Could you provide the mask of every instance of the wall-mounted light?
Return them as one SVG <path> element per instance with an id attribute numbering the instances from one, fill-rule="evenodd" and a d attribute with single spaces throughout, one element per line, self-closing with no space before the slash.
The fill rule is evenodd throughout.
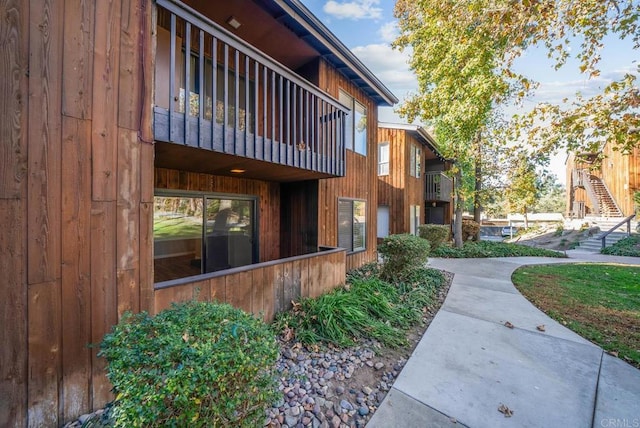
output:
<path id="1" fill-rule="evenodd" d="M 244 169 L 231 169 L 230 172 L 236 174 L 241 174 L 247 171 Z"/>
<path id="2" fill-rule="evenodd" d="M 432 207 L 436 207 L 437 203 L 435 201 L 433 202 L 432 203 Z"/>
<path id="3" fill-rule="evenodd" d="M 241 25 L 241 24 L 234 16 L 230 16 L 227 20 L 226 23 L 234 29 L 237 30 Z"/>

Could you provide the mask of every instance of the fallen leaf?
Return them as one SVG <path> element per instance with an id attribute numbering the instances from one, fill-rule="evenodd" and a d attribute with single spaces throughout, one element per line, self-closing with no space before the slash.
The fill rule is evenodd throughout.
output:
<path id="1" fill-rule="evenodd" d="M 618 355 L 620 354 L 616 351 L 609 351 L 608 353 L 613 356 L 616 357 L 620 356 Z"/>
<path id="2" fill-rule="evenodd" d="M 514 327 L 514 326 L 511 322 L 507 321 L 504 324 L 504 326 L 509 327 L 507 328 L 513 329 Z"/>
<path id="3" fill-rule="evenodd" d="M 182 337 L 182 338 L 184 342 L 188 342 L 189 341 L 189 337 L 190 337 L 188 333 L 186 332 L 185 332 Z"/>
<path id="4" fill-rule="evenodd" d="M 285 327 L 283 334 L 283 341 L 288 342 L 294 337 L 294 330 L 288 327 Z"/>
<path id="5" fill-rule="evenodd" d="M 536 327 L 538 331 L 545 332 L 546 330 L 545 325 L 543 324 L 541 325 L 539 325 Z"/>
<path id="6" fill-rule="evenodd" d="M 510 417 L 512 416 L 514 412 L 505 405 L 503 404 L 502 404 L 498 407 L 498 411 L 504 414 L 505 417 Z"/>

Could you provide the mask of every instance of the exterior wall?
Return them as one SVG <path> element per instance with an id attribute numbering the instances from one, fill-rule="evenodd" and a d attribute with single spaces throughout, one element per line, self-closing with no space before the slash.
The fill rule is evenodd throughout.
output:
<path id="1" fill-rule="evenodd" d="M 337 99 L 341 89 L 348 93 L 367 108 L 367 157 L 349 150 L 346 151 L 346 175 L 340 178 L 324 179 L 319 181 L 318 223 L 319 227 L 317 244 L 336 247 L 338 242 L 338 226 L 337 222 L 338 214 L 338 198 L 352 198 L 366 200 L 367 210 L 366 250 L 349 254 L 346 259 L 347 271 L 377 260 L 376 231 L 377 207 L 377 107 L 374 102 L 340 73 L 322 60 L 319 65 L 318 86 Z"/>
<path id="2" fill-rule="evenodd" d="M 26 1 L 3 2 L 3 22 L 0 32 L 0 92 L 4 100 L 0 105 L 0 220 L 4 230 L 0 237 L 0 269 L 4 278 L 0 287 L 0 317 L 3 327 L 0 360 L 0 426 L 57 426 L 92 409 L 100 408 L 112 397 L 104 370 L 104 360 L 96 358 L 97 349 L 86 346 L 98 342 L 125 311 L 151 308 L 151 210 L 153 198 L 153 147 L 151 143 L 151 103 L 153 70 L 150 35 L 151 3 L 145 0 L 90 2 L 70 0 L 44 0 L 30 6 Z"/>
<path id="3" fill-rule="evenodd" d="M 603 150 L 606 157 L 602 163 L 599 175 L 606 185 L 625 216 L 628 216 L 634 213 L 633 193 L 640 190 L 640 148 L 635 148 L 632 154 L 626 155 L 612 149 L 608 143 Z"/>
<path id="4" fill-rule="evenodd" d="M 634 192 L 640 191 L 640 149 L 636 148 L 632 153 L 627 155 L 613 150 L 610 145 L 606 145 L 603 151 L 605 157 L 599 169 L 592 170 L 591 173 L 601 178 L 613 196 L 625 216 L 633 214 L 635 209 L 633 199 Z M 584 201 L 588 213 L 593 211 L 593 205 L 583 188 L 573 188 L 572 181 L 572 170 L 580 168 L 591 168 L 591 164 L 577 161 L 574 154 L 570 154 L 566 163 L 568 189 L 567 196 L 567 211 L 571 210 L 573 201 Z"/>
<path id="5" fill-rule="evenodd" d="M 280 258 L 280 183 L 214 175 L 159 168 L 155 168 L 155 189 L 198 191 L 212 193 L 221 193 L 244 194 L 258 197 L 259 245 L 259 262 L 265 262 Z"/>

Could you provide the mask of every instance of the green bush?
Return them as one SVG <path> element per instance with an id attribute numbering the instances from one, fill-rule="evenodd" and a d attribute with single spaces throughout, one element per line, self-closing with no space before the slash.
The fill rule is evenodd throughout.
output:
<path id="1" fill-rule="evenodd" d="M 462 241 L 465 242 L 470 238 L 474 241 L 479 241 L 479 237 L 480 227 L 479 223 L 472 220 L 462 219 Z"/>
<path id="2" fill-rule="evenodd" d="M 419 226 L 419 236 L 424 239 L 430 242 L 431 249 L 435 249 L 444 243 L 450 240 L 450 227 L 447 225 L 426 224 Z"/>
<path id="3" fill-rule="evenodd" d="M 103 340 L 99 354 L 108 360 L 107 374 L 114 387 L 116 398 L 113 410 L 115 426 L 126 427 L 188 426 L 192 427 L 261 426 L 264 420 L 264 409 L 276 400 L 274 372 L 278 349 L 274 334 L 265 323 L 242 311 L 225 304 L 192 301 L 175 305 L 151 318 L 147 313 L 133 314 L 127 313 L 123 318 Z"/>
<path id="4" fill-rule="evenodd" d="M 553 257 L 560 258 L 567 257 L 563 253 L 551 250 L 510 243 L 486 241 L 481 241 L 477 242 L 465 242 L 462 249 L 443 245 L 431 253 L 432 257 L 453 258 L 475 258 L 498 257 L 517 257 L 524 256 Z"/>
<path id="5" fill-rule="evenodd" d="M 612 245 L 601 250 L 602 254 L 622 256 L 627 256 L 640 257 L 640 235 L 633 234 L 619 241 Z"/>
<path id="6" fill-rule="evenodd" d="M 399 234 L 386 237 L 378 247 L 378 251 L 383 259 L 383 264 L 381 270 L 381 278 L 389 280 L 401 278 L 414 269 L 424 266 L 428 260 L 428 256 L 430 251 L 430 245 L 428 241 L 419 237 L 408 234 Z"/>

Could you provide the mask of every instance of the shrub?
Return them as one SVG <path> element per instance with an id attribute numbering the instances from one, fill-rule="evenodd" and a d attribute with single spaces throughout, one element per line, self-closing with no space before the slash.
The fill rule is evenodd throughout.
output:
<path id="1" fill-rule="evenodd" d="M 450 239 L 450 227 L 446 225 L 425 224 L 419 226 L 419 236 L 424 239 L 430 242 L 431 249 L 435 249 Z"/>
<path id="2" fill-rule="evenodd" d="M 462 241 L 465 242 L 470 238 L 474 241 L 478 241 L 479 239 L 480 226 L 476 221 L 463 219 L 462 222 Z"/>
<path id="3" fill-rule="evenodd" d="M 383 259 L 383 264 L 381 270 L 381 278 L 388 280 L 400 278 L 406 275 L 412 270 L 423 266 L 426 264 L 430 250 L 430 245 L 428 241 L 417 236 L 406 234 L 399 234 L 386 237 L 378 247 L 378 251 Z"/>
<path id="4" fill-rule="evenodd" d="M 631 235 L 617 242 L 612 245 L 601 250 L 601 253 L 610 255 L 625 256 L 640 257 L 640 235 Z"/>
<path id="5" fill-rule="evenodd" d="M 485 241 L 477 242 L 465 242 L 462 249 L 444 245 L 435 250 L 432 254 L 434 257 L 451 258 L 475 258 L 498 257 L 515 257 L 526 256 L 551 257 L 562 258 L 567 256 L 560 252 L 551 250 L 510 243 Z"/>
<path id="6" fill-rule="evenodd" d="M 127 313 L 123 318 L 103 340 L 99 354 L 108 360 L 107 374 L 114 387 L 116 398 L 113 411 L 116 426 L 124 427 L 187 426 L 193 427 L 208 426 L 261 426 L 264 419 L 264 409 L 276 400 L 274 373 L 278 350 L 274 335 L 266 324 L 249 314 L 225 304 L 192 301 L 175 305 L 151 318 L 147 313 L 133 314 Z"/>

